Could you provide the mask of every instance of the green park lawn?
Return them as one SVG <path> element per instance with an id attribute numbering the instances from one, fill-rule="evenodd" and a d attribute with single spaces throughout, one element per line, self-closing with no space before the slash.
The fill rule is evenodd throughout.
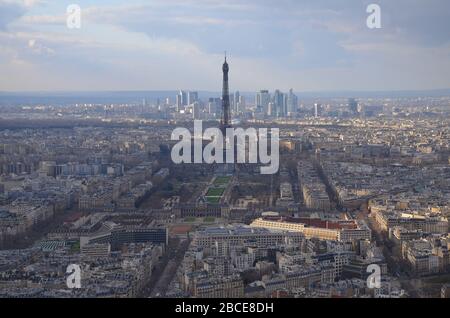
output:
<path id="1" fill-rule="evenodd" d="M 221 185 L 225 185 L 229 183 L 231 179 L 230 177 L 226 177 L 220 176 L 222 177 L 216 177 L 215 182 L 214 180 L 214 185 L 221 186 Z"/>
<path id="2" fill-rule="evenodd" d="M 220 188 L 210 188 L 207 193 L 206 196 L 209 197 L 221 197 L 223 194 L 225 190 L 226 189 Z"/>

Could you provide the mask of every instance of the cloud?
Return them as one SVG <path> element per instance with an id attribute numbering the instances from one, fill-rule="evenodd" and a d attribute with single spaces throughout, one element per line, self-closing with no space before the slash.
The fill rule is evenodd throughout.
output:
<path id="1" fill-rule="evenodd" d="M 31 25 L 35 24 L 36 25 L 65 25 L 67 19 L 65 15 L 58 15 L 60 16 L 52 15 L 28 15 L 20 17 L 20 21 L 24 24 Z"/>
<path id="2" fill-rule="evenodd" d="M 5 31 L 8 25 L 22 16 L 26 11 L 24 7 L 18 3 L 2 0 L 4 1 L 0 1 L 0 30 Z"/>
<path id="3" fill-rule="evenodd" d="M 8 25 L 22 17 L 28 10 L 38 4 L 44 3 L 44 1 L 36 0 L 0 0 L 0 31 L 6 31 Z"/>
<path id="4" fill-rule="evenodd" d="M 302 90 L 341 89 L 414 88 L 423 86 L 450 87 L 449 77 L 450 3 L 446 0 L 377 0 L 382 9 L 382 30 L 371 30 L 366 27 L 366 6 L 373 1 L 297 0 L 140 0 L 102 2 L 79 0 L 82 11 L 82 30 L 70 30 L 65 27 L 65 7 L 56 1 L 47 1 L 44 7 L 40 7 L 41 1 L 24 1 L 0 0 L 0 71 L 12 70 L 19 60 L 25 63 L 20 72 L 46 72 L 46 80 L 32 80 L 40 77 L 33 73 L 25 85 L 44 88 L 68 86 L 68 89 L 96 88 L 111 89 L 172 89 L 177 88 L 220 89 L 220 67 L 223 51 L 227 50 L 230 55 L 232 87 L 251 90 L 263 87 L 287 89 L 292 87 Z M 70 80 L 60 75 L 61 71 L 70 72 Z M 0 90 L 17 84 L 1 83 Z M 434 80 L 422 81 L 422 73 Z"/>
<path id="5" fill-rule="evenodd" d="M 36 41 L 36 39 L 30 39 L 28 42 L 28 47 L 36 54 L 44 54 L 49 55 L 51 56 L 55 54 L 55 51 L 52 49 L 48 47 L 47 47 L 41 43 Z"/>

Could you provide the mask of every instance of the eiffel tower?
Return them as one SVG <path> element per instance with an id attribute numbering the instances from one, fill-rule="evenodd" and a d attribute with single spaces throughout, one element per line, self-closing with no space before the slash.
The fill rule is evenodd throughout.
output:
<path id="1" fill-rule="evenodd" d="M 222 68 L 223 72 L 223 79 L 222 102 L 222 108 L 221 129 L 223 134 L 226 135 L 226 129 L 231 127 L 230 101 L 229 90 L 228 78 L 229 66 L 227 62 L 227 57 L 225 51 L 225 61 Z"/>
<path id="2" fill-rule="evenodd" d="M 229 91 L 228 76 L 229 70 L 229 66 L 227 62 L 227 57 L 225 51 L 225 59 L 224 63 L 222 67 L 223 75 L 222 103 L 222 115 L 220 127 L 224 137 L 224 145 L 223 154 L 225 160 L 226 154 L 228 148 L 232 146 L 232 143 L 226 138 L 226 134 L 227 128 L 231 128 L 230 98 Z M 233 174 L 236 169 L 236 163 L 226 163 L 220 167 L 221 173 L 225 175 Z M 235 152 L 235 149 L 232 150 Z"/>

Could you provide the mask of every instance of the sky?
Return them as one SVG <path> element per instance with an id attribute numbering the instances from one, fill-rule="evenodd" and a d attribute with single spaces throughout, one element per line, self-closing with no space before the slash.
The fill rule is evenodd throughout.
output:
<path id="1" fill-rule="evenodd" d="M 253 91 L 264 89 L 274 89 L 302 91 L 341 91 L 421 90 L 450 88 L 450 1 L 446 0 L 166 0 L 91 1 L 79 0 L 0 0 L 0 91 L 45 91 L 164 90 L 183 89 L 220 91 L 223 56 L 226 50 L 230 67 L 230 90 Z M 366 24 L 367 16 L 366 8 L 373 2 L 381 7 L 381 29 L 369 29 Z M 81 9 L 81 29 L 69 29 L 66 24 L 67 8 L 71 4 L 78 4 Z"/>

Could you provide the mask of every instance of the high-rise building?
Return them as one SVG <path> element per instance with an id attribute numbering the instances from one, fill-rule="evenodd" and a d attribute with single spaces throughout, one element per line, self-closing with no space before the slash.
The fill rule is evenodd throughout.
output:
<path id="1" fill-rule="evenodd" d="M 186 106 L 188 105 L 187 94 L 185 91 L 180 90 L 178 94 L 178 95 L 180 99 L 181 106 Z"/>
<path id="2" fill-rule="evenodd" d="M 273 102 L 269 102 L 269 103 L 267 107 L 266 115 L 269 116 L 275 116 L 276 112 L 276 108 L 274 103 Z"/>
<path id="3" fill-rule="evenodd" d="M 262 90 L 256 94 L 256 107 L 260 109 L 261 109 L 264 114 L 268 114 L 269 108 L 270 99 L 270 95 L 268 90 Z"/>
<path id="4" fill-rule="evenodd" d="M 198 92 L 190 92 L 192 91 L 188 92 L 188 102 L 187 100 L 188 105 L 191 105 L 195 103 L 196 102 L 198 102 Z"/>
<path id="5" fill-rule="evenodd" d="M 358 114 L 358 103 L 354 98 L 350 98 L 348 101 L 348 105 L 350 113 L 354 114 L 354 115 Z"/>
<path id="6" fill-rule="evenodd" d="M 319 118 L 321 114 L 322 110 L 322 105 L 319 103 L 315 103 L 314 106 L 314 114 L 315 118 Z"/>
<path id="7" fill-rule="evenodd" d="M 234 102 L 233 100 L 234 111 L 235 113 L 239 113 L 239 106 L 240 92 L 238 91 L 236 91 L 234 95 Z"/>
<path id="8" fill-rule="evenodd" d="M 240 113 L 245 112 L 246 106 L 246 101 L 244 96 L 239 96 L 238 107 L 237 106 L 238 113 Z"/>
<path id="9" fill-rule="evenodd" d="M 176 96 L 176 104 L 177 110 L 178 112 L 184 108 L 184 107 L 188 105 L 188 94 L 184 91 L 180 90 Z"/>
<path id="10" fill-rule="evenodd" d="M 209 98 L 208 103 L 208 105 L 207 109 L 208 113 L 214 115 L 220 113 L 221 99 L 222 98 Z"/>
<path id="11" fill-rule="evenodd" d="M 287 97 L 287 115 L 290 116 L 294 116 L 297 111 L 298 104 L 298 100 L 297 96 L 293 93 L 293 89 L 291 88 Z"/>
<path id="12" fill-rule="evenodd" d="M 285 98 L 284 94 L 280 91 L 279 90 L 275 90 L 273 98 L 274 109 L 272 112 L 272 116 L 280 117 L 284 117 L 286 114 L 286 107 Z"/>
<path id="13" fill-rule="evenodd" d="M 182 103 L 183 106 L 187 106 L 188 104 L 187 92 L 183 91 L 181 91 Z"/>
<path id="14" fill-rule="evenodd" d="M 192 108 L 193 118 L 195 120 L 200 119 L 200 106 L 199 102 L 195 102 L 192 104 Z"/>
<path id="15" fill-rule="evenodd" d="M 176 108 L 177 112 L 180 112 L 182 107 L 182 96 L 179 94 L 177 94 L 176 97 Z"/>

